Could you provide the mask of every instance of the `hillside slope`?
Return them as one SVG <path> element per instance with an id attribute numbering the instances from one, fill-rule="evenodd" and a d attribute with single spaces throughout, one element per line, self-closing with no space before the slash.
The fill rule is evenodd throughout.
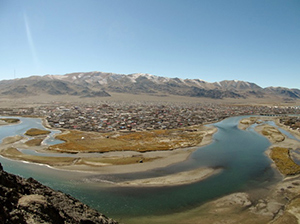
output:
<path id="1" fill-rule="evenodd" d="M 0 223 L 20 224 L 24 223 L 74 224 L 78 223 L 82 224 L 84 223 L 97 224 L 116 224 L 117 222 L 108 218 L 74 198 L 61 192 L 55 191 L 48 187 L 41 184 L 32 178 L 26 179 L 8 173 L 4 171 L 0 163 Z"/>

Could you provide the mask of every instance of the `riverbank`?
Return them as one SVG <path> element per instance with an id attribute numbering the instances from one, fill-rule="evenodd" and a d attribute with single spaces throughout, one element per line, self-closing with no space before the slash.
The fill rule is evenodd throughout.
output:
<path id="1" fill-rule="evenodd" d="M 261 117 L 249 117 L 251 118 L 242 119 L 239 124 L 239 128 L 245 130 L 255 123 L 255 131 L 260 134 L 267 138 L 272 144 L 266 152 L 269 158 L 273 160 L 274 162 L 273 166 L 279 169 L 280 172 L 284 175 L 289 175 L 300 174 L 300 166 L 294 162 L 292 157 L 299 158 L 300 146 L 300 132 L 292 129 L 286 126 L 279 122 L 279 118 Z M 280 131 L 277 126 L 288 133 L 292 134 L 295 138 L 290 138 Z M 271 121 L 276 125 L 276 127 L 266 122 Z"/>
<path id="2" fill-rule="evenodd" d="M 20 120 L 19 119 L 11 118 L 0 118 L 0 126 L 4 125 L 15 124 L 20 122 Z"/>
<path id="3" fill-rule="evenodd" d="M 291 129 L 291 128 L 280 123 L 278 118 L 262 117 L 256 117 L 242 120 L 239 125 L 240 128 L 245 129 L 254 124 L 259 124 L 255 127 L 255 131 L 269 139 L 272 144 L 266 152 L 269 158 L 273 160 L 272 167 L 279 171 L 282 176 L 282 181 L 272 187 L 264 199 L 264 207 L 268 207 L 266 201 L 272 201 L 273 206 L 280 208 L 274 217 L 271 223 L 273 224 L 288 223 L 300 223 L 300 179 L 300 165 L 294 162 L 293 158 L 293 154 L 298 155 L 300 148 L 300 135 L 299 131 Z M 276 127 L 280 128 L 296 137 L 298 140 L 289 138 Z M 278 127 L 263 123 L 266 121 L 273 121 Z"/>
<path id="4" fill-rule="evenodd" d="M 190 134 L 193 136 L 198 135 L 197 144 L 193 143 L 196 147 L 186 147 L 169 150 L 162 150 L 141 152 L 137 150 L 125 151 L 111 151 L 103 153 L 99 153 L 95 151 L 91 153 L 82 152 L 78 150 L 75 155 L 73 151 L 69 158 L 66 153 L 61 154 L 56 151 L 50 150 L 49 151 L 48 146 L 41 144 L 32 145 L 31 143 L 36 137 L 30 140 L 28 137 L 15 136 L 4 139 L 0 145 L 0 154 L 6 158 L 47 165 L 51 166 L 52 168 L 80 172 L 84 172 L 102 174 L 132 173 L 145 171 L 166 166 L 186 160 L 193 151 L 197 148 L 211 143 L 213 134 L 217 131 L 217 128 L 210 126 L 199 126 L 191 130 L 177 132 L 186 136 Z M 36 155 L 27 154 L 17 149 L 28 149 L 36 151 Z M 160 139 L 160 141 L 166 140 L 165 134 L 151 139 L 152 141 Z M 191 145 L 192 141 L 188 142 L 181 141 L 181 145 Z M 94 135 L 79 140 L 88 140 L 94 137 Z M 178 136 L 173 133 L 175 140 L 178 141 Z M 191 137 L 182 140 L 192 139 Z M 132 140 L 127 139 L 128 143 Z M 183 182 L 187 183 L 187 179 Z M 178 175 L 184 179 L 180 174 Z"/>
<path id="5" fill-rule="evenodd" d="M 211 201 L 195 208 L 173 214 L 158 216 L 133 217 L 127 220 L 128 223 L 135 224 L 153 224 L 158 223 L 165 224 L 172 223 L 177 224 L 188 223 L 186 224 L 195 223 L 200 224 L 211 223 L 215 224 L 224 223 L 228 223 L 237 224 L 241 223 L 248 224 L 259 224 L 263 223 L 274 224 L 281 224 L 285 223 L 296 224 L 300 222 L 300 175 L 293 175 L 287 176 L 280 174 L 274 162 L 272 165 L 276 181 L 266 185 L 262 188 L 250 189 L 244 192 L 237 192 Z M 274 121 L 280 128 L 292 133 L 299 138 L 300 134 L 292 131 L 287 127 L 280 125 L 276 118 L 248 118 L 239 124 L 239 128 L 245 130 L 257 121 L 258 125 L 254 130 L 263 135 L 263 130 L 269 140 L 272 144 L 266 153 L 269 157 L 272 148 L 280 146 L 283 147 L 290 147 L 295 149 L 300 148 L 299 142 L 288 138 L 277 129 L 272 126 L 266 125 L 262 125 L 263 121 L 270 120 Z"/>

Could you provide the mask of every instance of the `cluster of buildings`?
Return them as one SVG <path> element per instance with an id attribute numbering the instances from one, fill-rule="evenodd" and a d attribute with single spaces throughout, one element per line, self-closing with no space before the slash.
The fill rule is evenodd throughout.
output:
<path id="1" fill-rule="evenodd" d="M 5 115 L 12 116 L 19 116 L 28 115 L 26 116 L 34 114 L 34 108 L 30 107 L 28 108 L 0 108 L 0 115 L 5 116 Z"/>
<path id="2" fill-rule="evenodd" d="M 214 113 L 207 113 L 206 110 L 213 110 L 213 108 L 207 108 L 197 107 L 191 108 L 187 107 L 158 105 L 110 105 L 104 104 L 96 107 L 87 107 L 83 108 L 77 106 L 68 108 L 64 107 L 59 107 L 52 111 L 51 115 L 47 116 L 48 124 L 54 127 L 72 129 L 77 129 L 87 131 L 107 132 L 119 130 L 120 131 L 138 131 L 158 129 L 171 129 L 190 126 L 204 123 L 205 122 L 214 122 L 221 118 Z M 227 117 L 223 113 L 222 118 Z"/>
<path id="3" fill-rule="evenodd" d="M 111 102 L 95 105 L 64 105 L 42 106 L 35 108 L 26 108 L 10 109 L 0 108 L 0 115 L 25 115 L 46 117 L 49 125 L 54 128 L 75 129 L 85 131 L 107 132 L 116 131 L 140 131 L 158 129 L 171 129 L 185 127 L 202 124 L 216 122 L 231 116 L 268 114 L 271 115 L 300 114 L 300 108 L 292 107 L 250 106 L 225 105 L 213 104 L 189 104 L 180 103 L 176 104 L 166 103 L 120 103 Z"/>

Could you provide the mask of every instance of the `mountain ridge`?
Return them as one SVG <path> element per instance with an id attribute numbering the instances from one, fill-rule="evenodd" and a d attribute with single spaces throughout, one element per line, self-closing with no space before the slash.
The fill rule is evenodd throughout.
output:
<path id="1" fill-rule="evenodd" d="M 41 94 L 58 95 L 69 95 L 81 97 L 108 97 L 113 93 L 149 94 L 154 95 L 174 95 L 194 97 L 202 97 L 215 99 L 234 98 L 246 99 L 250 97 L 262 98 L 271 97 L 277 97 L 289 100 L 296 99 L 300 99 L 300 90 L 295 88 L 291 89 L 283 87 L 271 87 L 263 88 L 255 83 L 237 80 L 225 80 L 218 82 L 207 82 L 201 79 L 192 79 L 170 78 L 161 76 L 157 76 L 145 73 L 121 74 L 93 71 L 95 72 L 80 72 L 68 73 L 64 75 L 55 75 L 33 76 L 26 78 L 0 81 L 0 95 L 5 96 L 29 96 Z"/>

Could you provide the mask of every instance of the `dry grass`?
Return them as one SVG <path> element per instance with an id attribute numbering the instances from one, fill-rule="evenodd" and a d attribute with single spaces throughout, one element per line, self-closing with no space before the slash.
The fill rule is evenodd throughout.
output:
<path id="1" fill-rule="evenodd" d="M 129 133 L 115 133 L 105 134 L 76 131 L 70 131 L 56 137 L 59 139 L 65 141 L 65 143 L 60 144 L 48 147 L 50 150 L 54 150 L 64 152 L 98 152 L 121 151 L 139 151 L 139 152 L 167 150 L 184 147 L 191 147 L 200 144 L 206 132 L 197 131 L 195 132 L 188 132 L 179 129 L 177 130 L 159 130 L 139 132 Z"/>
<path id="2" fill-rule="evenodd" d="M 38 138 L 34 138 L 36 139 L 32 139 L 25 142 L 26 145 L 29 146 L 40 146 L 43 140 L 44 139 Z"/>
<path id="3" fill-rule="evenodd" d="M 141 163 L 150 162 L 154 160 L 161 158 L 159 157 L 148 157 L 138 156 L 116 157 L 86 157 L 82 158 L 64 157 L 54 157 L 40 156 L 30 155 L 24 154 L 15 148 L 14 147 L 10 147 L 1 151 L 1 155 L 8 158 L 27 161 L 30 162 L 45 164 L 52 166 L 58 166 L 81 165 L 85 165 L 97 167 L 101 166 L 114 165 L 123 165 Z"/>
<path id="4" fill-rule="evenodd" d="M 22 160 L 35 163 L 48 164 L 46 165 L 56 166 L 71 165 L 74 161 L 76 159 L 69 157 L 51 157 L 37 156 L 24 154 L 16 149 L 16 148 L 11 147 L 4 150 L 1 153 L 2 156 L 13 159 Z"/>
<path id="5" fill-rule="evenodd" d="M 16 123 L 20 121 L 19 119 L 13 118 L 1 118 L 0 120 L 5 121 L 7 123 Z"/>
<path id="6" fill-rule="evenodd" d="M 25 134 L 26 135 L 31 136 L 46 135 L 50 133 L 51 133 L 51 132 L 47 130 L 43 130 L 34 128 L 30 128 L 32 129 L 27 130 Z"/>
<path id="7" fill-rule="evenodd" d="M 276 128 L 271 126 L 265 126 L 261 132 L 264 136 L 268 138 L 271 142 L 275 143 L 276 142 L 281 142 L 285 140 L 285 136 Z"/>
<path id="8" fill-rule="evenodd" d="M 78 131 L 69 131 L 69 132 L 59 135 L 56 138 L 60 140 L 65 141 L 65 143 L 60 144 L 52 146 L 49 147 L 49 149 L 60 151 L 69 152 L 99 152 L 97 151 L 106 152 L 111 151 L 112 148 L 116 149 L 115 151 L 121 150 L 123 145 L 124 145 L 124 142 L 116 139 L 110 138 L 106 138 L 103 134 Z"/>
<path id="9" fill-rule="evenodd" d="M 275 163 L 281 173 L 285 175 L 291 175 L 300 174 L 300 166 L 295 163 L 290 157 L 289 153 L 289 149 L 285 148 L 277 147 L 273 147 L 270 155 L 272 159 Z"/>

